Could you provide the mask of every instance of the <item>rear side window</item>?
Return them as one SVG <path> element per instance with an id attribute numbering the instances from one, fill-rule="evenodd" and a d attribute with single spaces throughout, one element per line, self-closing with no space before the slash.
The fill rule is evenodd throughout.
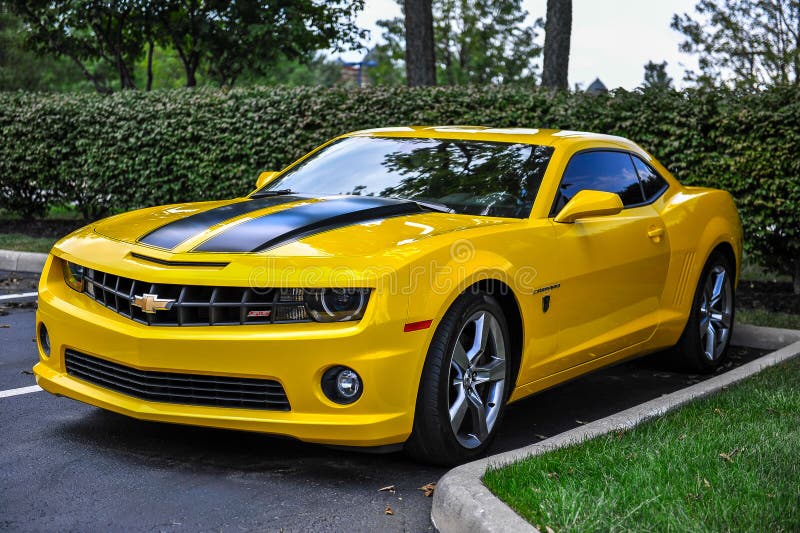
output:
<path id="1" fill-rule="evenodd" d="M 632 156 L 632 159 L 642 185 L 645 201 L 650 202 L 654 200 L 660 196 L 668 186 L 668 183 L 650 166 L 636 156 Z"/>
<path id="2" fill-rule="evenodd" d="M 577 154 L 571 158 L 563 175 L 551 216 L 555 216 L 574 195 L 583 190 L 595 190 L 619 194 L 624 207 L 642 204 L 644 200 L 642 190 L 630 155 L 623 152 L 592 151 Z"/>

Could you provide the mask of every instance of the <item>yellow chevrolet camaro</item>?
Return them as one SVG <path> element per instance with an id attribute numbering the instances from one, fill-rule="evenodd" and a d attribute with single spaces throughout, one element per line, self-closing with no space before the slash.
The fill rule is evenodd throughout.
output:
<path id="1" fill-rule="evenodd" d="M 710 371 L 725 357 L 734 321 L 734 296 L 742 248 L 741 224 L 731 195 L 719 190 L 683 186 L 647 152 L 625 138 L 569 131 L 470 127 L 402 127 L 355 132 L 332 140 L 280 172 L 263 172 L 253 193 L 238 199 L 153 207 L 107 218 L 66 236 L 53 247 L 40 281 L 37 333 L 40 360 L 34 369 L 38 384 L 47 391 L 140 419 L 267 432 L 325 444 L 366 447 L 403 445 L 416 458 L 447 465 L 471 459 L 488 449 L 508 403 L 618 361 L 669 347 L 695 370 Z"/>

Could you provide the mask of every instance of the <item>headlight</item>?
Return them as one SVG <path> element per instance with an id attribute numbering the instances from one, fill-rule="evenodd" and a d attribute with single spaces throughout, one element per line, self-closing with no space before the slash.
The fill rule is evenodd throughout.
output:
<path id="1" fill-rule="evenodd" d="M 84 267 L 67 261 L 62 261 L 64 277 L 67 285 L 78 292 L 83 292 L 84 286 Z"/>
<path id="2" fill-rule="evenodd" d="M 304 299 L 310 315 L 316 322 L 333 322 L 359 320 L 363 316 L 370 293 L 369 289 L 358 288 L 338 289 L 312 289 L 304 291 Z"/>

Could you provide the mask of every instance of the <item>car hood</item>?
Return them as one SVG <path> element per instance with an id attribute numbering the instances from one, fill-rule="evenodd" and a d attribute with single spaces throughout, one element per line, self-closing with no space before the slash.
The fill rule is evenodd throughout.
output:
<path id="1" fill-rule="evenodd" d="M 111 217 L 95 224 L 94 234 L 135 246 L 146 253 L 150 250 L 159 257 L 178 255 L 195 257 L 206 254 L 256 254 L 264 256 L 350 256 L 367 257 L 396 253 L 400 247 L 412 248 L 422 241 L 444 234 L 471 228 L 515 222 L 511 219 L 441 213 L 431 211 L 413 202 L 394 199 L 352 196 L 315 197 L 294 195 L 183 204 L 144 209 Z"/>

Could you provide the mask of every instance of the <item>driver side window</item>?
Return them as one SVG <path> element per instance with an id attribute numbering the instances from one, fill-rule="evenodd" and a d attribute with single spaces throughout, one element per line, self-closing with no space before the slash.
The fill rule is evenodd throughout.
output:
<path id="1" fill-rule="evenodd" d="M 562 178 L 551 213 L 553 217 L 581 190 L 596 190 L 618 194 L 624 206 L 629 207 L 644 203 L 644 196 L 633 163 L 629 154 L 623 152 L 603 151 L 591 151 L 576 154 L 570 160 Z"/>

